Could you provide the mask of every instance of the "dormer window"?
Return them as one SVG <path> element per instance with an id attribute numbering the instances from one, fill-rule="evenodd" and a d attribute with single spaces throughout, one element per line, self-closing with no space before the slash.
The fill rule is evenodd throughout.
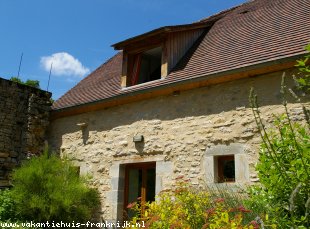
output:
<path id="1" fill-rule="evenodd" d="M 212 25 L 210 23 L 198 22 L 193 24 L 174 26 L 168 26 L 157 29 L 120 42 L 113 45 L 114 49 L 123 51 L 121 86 L 123 88 L 129 87 L 165 78 L 197 40 L 198 38 L 203 36 L 204 27 L 205 28 Z"/>
<path id="2" fill-rule="evenodd" d="M 158 47 L 150 49 L 149 49 L 139 53 L 135 54 L 128 54 L 127 77 L 126 86 L 133 86 L 138 84 L 145 83 L 151 81 L 156 80 L 161 78 L 162 53 L 162 47 Z"/>

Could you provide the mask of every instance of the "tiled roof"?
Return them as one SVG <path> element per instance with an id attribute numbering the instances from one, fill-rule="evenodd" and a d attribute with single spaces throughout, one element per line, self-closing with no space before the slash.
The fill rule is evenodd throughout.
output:
<path id="1" fill-rule="evenodd" d="M 129 94 L 132 92 L 152 88 L 193 78 L 231 70 L 279 59 L 294 56 L 304 52 L 304 48 L 310 41 L 310 0 L 255 0 L 202 20 L 200 22 L 214 20 L 214 16 L 218 18 L 211 28 L 206 29 L 205 33 L 187 53 L 165 79 L 153 81 L 124 89 L 121 89 L 121 76 L 122 52 L 117 54 L 89 75 L 53 104 L 53 109 L 56 110 L 102 100 L 124 94 Z M 223 17 L 219 17 L 221 13 Z"/>
<path id="2" fill-rule="evenodd" d="M 90 102 L 110 97 L 119 93 L 120 91 L 120 81 L 121 73 L 122 65 L 121 67 L 122 59 L 122 52 L 120 52 L 99 67 L 89 75 L 82 80 L 74 87 L 64 94 L 61 98 L 54 102 L 53 109 L 59 109 L 73 106 Z"/>

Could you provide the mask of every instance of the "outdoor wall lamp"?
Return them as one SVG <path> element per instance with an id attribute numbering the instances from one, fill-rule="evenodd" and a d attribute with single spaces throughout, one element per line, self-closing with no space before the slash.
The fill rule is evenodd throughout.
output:
<path id="1" fill-rule="evenodd" d="M 143 142 L 144 140 L 144 136 L 142 135 L 138 135 L 140 134 L 136 135 L 133 137 L 133 142 Z"/>
<path id="2" fill-rule="evenodd" d="M 81 129 L 85 129 L 86 128 L 88 124 L 86 123 L 77 123 L 76 125 L 80 127 Z"/>

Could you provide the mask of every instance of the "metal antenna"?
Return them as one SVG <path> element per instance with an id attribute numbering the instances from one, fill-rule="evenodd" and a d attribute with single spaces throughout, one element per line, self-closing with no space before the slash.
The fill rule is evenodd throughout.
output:
<path id="1" fill-rule="evenodd" d="M 50 68 L 48 81 L 47 88 L 46 92 L 47 90 L 48 92 L 49 87 L 50 79 L 52 71 L 53 62 L 52 61 Z"/>
<path id="2" fill-rule="evenodd" d="M 19 78 L 20 71 L 23 57 L 23 51 L 20 58 L 19 68 L 18 71 L 17 78 Z"/>

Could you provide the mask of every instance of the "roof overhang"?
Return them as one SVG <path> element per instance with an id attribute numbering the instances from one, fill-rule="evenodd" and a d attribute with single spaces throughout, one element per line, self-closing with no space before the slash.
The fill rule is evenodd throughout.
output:
<path id="1" fill-rule="evenodd" d="M 173 83 L 136 91 L 125 93 L 112 97 L 84 104 L 77 105 L 52 111 L 51 116 L 51 121 L 63 117 L 99 110 L 128 103 L 135 102 L 160 96 L 169 95 L 173 94 L 176 91 L 183 91 L 206 86 L 222 83 L 248 77 L 253 77 L 292 68 L 296 65 L 296 60 L 302 58 L 306 52 L 303 52 L 297 55 L 287 57 L 283 57 L 276 59 L 251 65 L 207 75 L 199 75 L 188 79 Z"/>
<path id="2" fill-rule="evenodd" d="M 169 33 L 175 32 L 190 31 L 188 30 L 202 29 L 210 26 L 215 22 L 211 21 L 205 21 L 203 22 L 196 22 L 196 23 L 180 25 L 170 26 L 161 27 L 157 29 L 148 32 L 131 38 L 125 40 L 111 45 L 115 50 L 122 50 L 126 49 L 126 47 L 133 45 L 142 41 L 154 38 L 158 39 L 158 37 L 163 37 Z"/>

